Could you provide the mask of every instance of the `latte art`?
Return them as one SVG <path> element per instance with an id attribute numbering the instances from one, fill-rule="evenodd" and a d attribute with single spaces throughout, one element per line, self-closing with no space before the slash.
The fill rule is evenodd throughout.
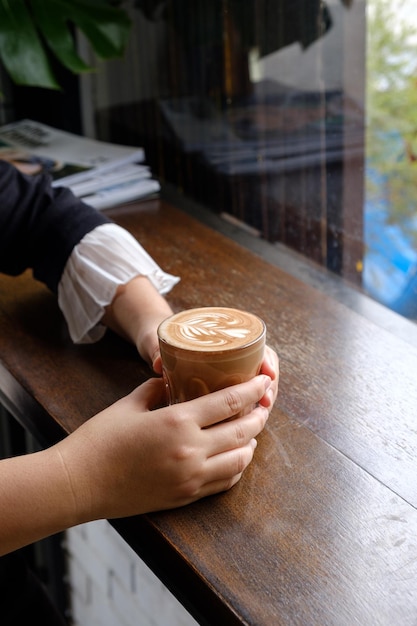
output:
<path id="1" fill-rule="evenodd" d="M 221 346 L 225 346 L 231 343 L 235 344 L 238 339 L 246 340 L 252 331 L 248 328 L 243 328 L 241 320 L 232 314 L 216 312 L 212 312 L 188 318 L 183 323 L 179 322 L 176 323 L 177 331 L 182 338 L 191 343 L 197 343 L 206 345 Z"/>
<path id="2" fill-rule="evenodd" d="M 258 317 L 250 313 L 230 308 L 208 307 L 180 312 L 162 323 L 159 332 L 160 339 L 168 341 L 172 345 L 193 350 L 224 349 L 234 348 L 249 344 L 259 338 L 264 332 L 264 324 Z"/>

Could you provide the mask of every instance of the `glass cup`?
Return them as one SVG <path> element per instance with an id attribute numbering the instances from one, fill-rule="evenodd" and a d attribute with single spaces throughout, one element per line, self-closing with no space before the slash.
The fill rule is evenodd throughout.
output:
<path id="1" fill-rule="evenodd" d="M 263 359 L 266 339 L 266 327 L 264 321 L 254 314 L 238 309 L 223 307 L 204 307 L 181 311 L 169 317 L 159 325 L 158 334 L 164 379 L 166 384 L 169 404 L 191 400 L 197 397 L 250 379 L 259 373 Z"/>

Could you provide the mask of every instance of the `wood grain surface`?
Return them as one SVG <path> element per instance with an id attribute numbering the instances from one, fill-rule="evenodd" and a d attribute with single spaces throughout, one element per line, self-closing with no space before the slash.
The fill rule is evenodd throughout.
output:
<path id="1" fill-rule="evenodd" d="M 301 625 L 384 625 L 415 626 L 417 622 L 417 477 L 417 348 L 358 313 L 295 278 L 165 202 L 154 200 L 113 210 L 109 214 L 136 237 L 164 269 L 182 278 L 167 298 L 175 310 L 204 305 L 232 306 L 251 310 L 266 321 L 269 344 L 280 353 L 280 395 L 257 448 L 254 460 L 238 485 L 230 491 L 178 510 L 115 521 L 114 526 L 202 624 Z M 109 332 L 97 345 L 72 346 L 54 296 L 27 273 L 18 278 L 0 277 L 0 393 L 4 403 L 46 446 L 152 375 L 133 348 Z"/>

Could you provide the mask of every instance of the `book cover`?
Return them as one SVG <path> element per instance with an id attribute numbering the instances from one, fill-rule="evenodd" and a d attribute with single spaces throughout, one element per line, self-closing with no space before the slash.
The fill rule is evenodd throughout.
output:
<path id="1" fill-rule="evenodd" d="M 93 170 L 95 175 L 102 174 L 131 163 L 142 163 L 144 159 L 144 149 L 100 141 L 60 130 L 32 120 L 25 119 L 0 127 L 0 158 L 13 162 L 19 169 L 29 174 L 35 174 L 46 170 L 52 177 L 54 186 L 61 185 L 69 186 L 87 180 Z"/>

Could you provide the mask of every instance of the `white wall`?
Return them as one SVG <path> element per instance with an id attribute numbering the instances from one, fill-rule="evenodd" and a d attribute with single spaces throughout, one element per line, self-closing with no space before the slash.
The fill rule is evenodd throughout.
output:
<path id="1" fill-rule="evenodd" d="M 70 529 L 66 534 L 66 548 L 68 556 L 69 574 L 69 584 L 71 591 L 72 617 L 74 626 L 196 626 L 197 622 L 192 617 L 126 543 L 107 521 L 100 520 Z"/>

